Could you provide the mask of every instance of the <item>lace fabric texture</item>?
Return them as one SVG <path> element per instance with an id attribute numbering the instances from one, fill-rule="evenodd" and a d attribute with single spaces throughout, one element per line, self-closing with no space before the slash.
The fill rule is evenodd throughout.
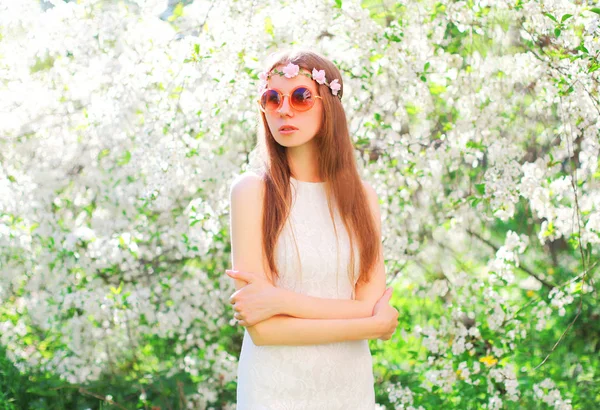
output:
<path id="1" fill-rule="evenodd" d="M 237 370 L 237 410 L 372 410 L 376 409 L 372 365 L 372 359 L 367 340 L 351 341 L 314 345 L 289 346 L 285 345 L 257 346 L 253 343 L 249 333 L 245 331 Z M 276 246 L 275 258 L 280 276 L 275 285 L 300 293 L 323 298 L 352 299 L 354 286 L 347 273 L 350 255 L 350 245 L 347 233 L 336 209 L 334 214 L 339 242 L 337 241 L 326 198 L 324 183 L 311 183 L 292 179 L 292 206 L 291 213 Z M 357 276 L 360 258 L 355 244 L 355 276 Z"/>

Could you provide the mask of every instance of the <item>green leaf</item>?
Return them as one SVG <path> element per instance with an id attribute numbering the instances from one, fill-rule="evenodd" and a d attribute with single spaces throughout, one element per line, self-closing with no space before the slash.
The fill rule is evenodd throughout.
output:
<path id="1" fill-rule="evenodd" d="M 123 286 L 123 281 L 121 281 L 119 286 L 118 288 L 110 287 L 111 292 L 116 295 L 120 294 L 122 290 Z"/>
<path id="2" fill-rule="evenodd" d="M 592 8 L 589 10 L 595 13 L 600 15 L 600 8 Z"/>
<path id="3" fill-rule="evenodd" d="M 554 21 L 558 23 L 557 19 L 551 14 L 546 12 L 547 13 L 544 13 L 542 14 L 548 17 Z"/>
<path id="4" fill-rule="evenodd" d="M 467 198 L 471 206 L 471 207 L 475 208 L 479 202 L 480 203 L 482 200 L 482 198 L 473 196 L 470 196 Z"/>
<path id="5" fill-rule="evenodd" d="M 273 30 L 273 26 L 271 18 L 267 16 L 265 19 L 265 23 L 264 24 L 266 33 L 272 36 L 274 35 Z"/>
<path id="6" fill-rule="evenodd" d="M 341 9 L 342 5 L 342 0 L 335 0 L 335 6 L 333 7 L 340 9 Z"/>
<path id="7" fill-rule="evenodd" d="M 485 195 L 485 183 L 481 183 L 479 184 L 475 184 L 475 187 L 479 194 L 483 195 L 484 193 Z"/>
<path id="8" fill-rule="evenodd" d="M 369 58 L 370 62 L 375 62 L 382 58 L 383 58 L 384 55 L 382 54 L 376 54 L 370 57 Z"/>
<path id="9" fill-rule="evenodd" d="M 184 6 L 182 2 L 178 3 L 173 11 L 173 16 L 175 16 L 175 18 L 178 18 L 182 16 L 183 14 L 183 10 Z"/>
<path id="10" fill-rule="evenodd" d="M 572 17 L 572 14 L 567 14 L 563 15 L 561 19 L 561 23 L 565 21 L 569 18 Z"/>
<path id="11" fill-rule="evenodd" d="M 561 30 L 559 28 L 555 28 L 554 33 L 556 37 L 559 37 L 561 33 Z"/>
<path id="12" fill-rule="evenodd" d="M 109 155 L 110 154 L 110 150 L 106 148 L 101 151 L 100 151 L 98 155 L 97 160 L 100 160 L 104 157 Z"/>
<path id="13" fill-rule="evenodd" d="M 585 46 L 583 40 L 579 45 L 579 46 L 575 48 L 575 50 L 579 50 L 585 53 L 589 54 L 589 52 Z"/>
<path id="14" fill-rule="evenodd" d="M 430 90 L 431 94 L 435 95 L 439 95 L 445 92 L 446 91 L 446 87 L 440 84 L 431 84 L 430 86 Z"/>
<path id="15" fill-rule="evenodd" d="M 480 150 L 484 150 L 486 147 L 482 144 L 479 142 L 473 141 L 469 140 L 471 141 L 467 141 L 466 146 L 468 148 L 472 148 Z"/>
<path id="16" fill-rule="evenodd" d="M 126 151 L 121 158 L 117 161 L 117 165 L 121 166 L 126 164 L 130 161 L 131 157 L 131 153 L 130 151 Z"/>
<path id="17" fill-rule="evenodd" d="M 54 389 L 48 389 L 47 387 L 43 386 L 34 386 L 27 388 L 26 392 L 34 394 L 38 396 L 47 397 L 56 397 L 58 394 L 58 390 Z"/>

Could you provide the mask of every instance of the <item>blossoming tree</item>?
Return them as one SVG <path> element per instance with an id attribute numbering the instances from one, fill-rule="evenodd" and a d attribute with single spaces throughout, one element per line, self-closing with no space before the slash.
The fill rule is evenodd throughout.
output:
<path id="1" fill-rule="evenodd" d="M 415 409 L 433 408 L 587 408 L 600 393 L 597 386 L 599 315 L 594 276 L 600 238 L 600 201 L 598 161 L 600 129 L 599 59 L 600 9 L 583 2 L 510 0 L 378 2 L 300 0 L 286 5 L 279 1 L 185 2 L 85 0 L 80 2 L 28 1 L 0 3 L 0 300 L 0 342 L 12 362 L 21 370 L 43 369 L 60 377 L 68 385 L 83 386 L 107 402 L 122 403 L 128 395 L 106 380 L 118 376 L 129 382 L 141 406 L 174 396 L 189 408 L 234 408 L 236 363 L 242 329 L 235 327 L 226 299 L 235 289 L 223 271 L 229 266 L 228 190 L 233 177 L 254 164 L 256 113 L 254 102 L 262 58 L 276 49 L 294 44 L 312 47 L 331 57 L 344 74 L 344 103 L 363 176 L 376 188 L 381 202 L 386 265 L 390 282 L 400 290 L 393 301 L 402 313 L 402 329 L 391 342 L 372 344 L 376 363 L 378 402 L 384 407 Z M 575 380 L 585 386 L 587 394 L 577 394 Z"/>

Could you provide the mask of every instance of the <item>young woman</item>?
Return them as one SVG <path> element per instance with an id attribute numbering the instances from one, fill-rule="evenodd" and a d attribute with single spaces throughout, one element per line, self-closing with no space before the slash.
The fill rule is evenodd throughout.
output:
<path id="1" fill-rule="evenodd" d="M 333 63 L 318 53 L 306 50 L 276 52 L 261 75 L 258 103 L 262 125 L 259 129 L 258 149 L 263 162 L 261 172 L 246 172 L 233 182 L 230 193 L 232 258 L 233 270 L 226 271 L 235 281 L 236 291 L 229 300 L 235 311 L 234 316 L 245 329 L 238 367 L 237 410 L 374 410 L 375 404 L 371 355 L 368 339 L 390 339 L 396 328 L 398 312 L 388 304 L 392 289 L 385 289 L 385 274 L 381 242 L 380 214 L 377 196 L 373 188 L 359 177 L 341 99 L 344 89 L 340 72 Z"/>

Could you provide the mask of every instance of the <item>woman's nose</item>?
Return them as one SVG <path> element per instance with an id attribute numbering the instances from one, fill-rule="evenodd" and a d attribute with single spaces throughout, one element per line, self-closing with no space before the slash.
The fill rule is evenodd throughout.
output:
<path id="1" fill-rule="evenodd" d="M 283 99 L 282 104 L 278 111 L 280 115 L 284 115 L 285 114 L 290 115 L 292 112 L 291 105 L 290 107 L 289 100 L 289 96 L 284 96 Z"/>

